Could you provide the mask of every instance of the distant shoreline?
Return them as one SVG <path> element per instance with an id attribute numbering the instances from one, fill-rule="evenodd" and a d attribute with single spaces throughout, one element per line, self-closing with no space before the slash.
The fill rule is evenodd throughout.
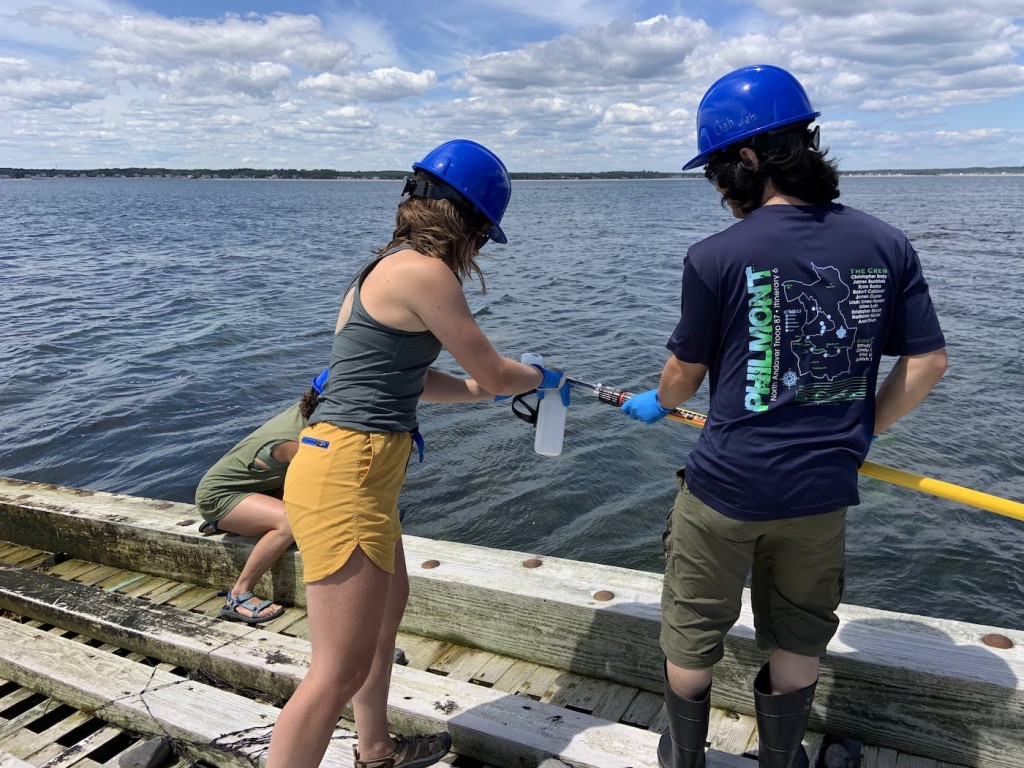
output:
<path id="1" fill-rule="evenodd" d="M 114 168 L 106 169 L 40 169 L 0 168 L 0 180 L 91 179 L 139 179 L 230 180 L 314 180 L 337 181 L 387 181 L 400 180 L 412 173 L 408 171 L 338 171 L 331 169 L 219 169 Z M 510 172 L 512 180 L 541 180 L 564 181 L 595 180 L 658 180 L 703 179 L 703 172 L 677 173 L 649 171 L 610 171 L 604 172 Z M 1024 166 L 1005 166 L 938 169 L 890 169 L 841 171 L 840 176 L 902 177 L 916 176 L 1024 176 Z"/>

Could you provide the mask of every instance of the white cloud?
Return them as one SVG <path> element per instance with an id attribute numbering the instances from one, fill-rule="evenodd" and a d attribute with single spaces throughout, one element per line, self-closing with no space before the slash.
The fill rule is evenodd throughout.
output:
<path id="1" fill-rule="evenodd" d="M 567 26 L 573 27 L 607 23 L 616 19 L 621 12 L 623 4 L 614 0 L 599 2 L 592 0 L 483 0 L 482 4 L 509 13 L 518 14 Z"/>
<path id="2" fill-rule="evenodd" d="M 30 74 L 32 70 L 30 62 L 27 59 L 0 57 L 0 78 L 16 78 Z"/>
<path id="3" fill-rule="evenodd" d="M 240 96 L 263 100 L 289 80 L 291 72 L 287 66 L 271 62 L 238 62 L 214 61 L 199 63 L 159 73 L 156 79 L 172 93 L 189 98 L 200 96 L 219 95 L 231 98 Z"/>
<path id="4" fill-rule="evenodd" d="M 605 25 L 586 28 L 576 35 L 564 35 L 554 40 L 527 46 L 519 50 L 491 53 L 466 63 L 470 83 L 505 89 L 596 87 L 604 88 L 625 83 L 651 82 L 673 77 L 684 71 L 686 59 L 710 33 L 704 22 L 659 16 L 640 23 L 613 22 Z"/>
<path id="5" fill-rule="evenodd" d="M 334 95 L 342 99 L 363 99 L 377 102 L 390 101 L 423 94 L 437 83 L 437 74 L 430 69 L 417 73 L 404 71 L 395 67 L 387 67 L 364 73 L 339 76 L 334 74 L 326 73 L 301 80 L 297 86 L 299 90 L 312 90 Z"/>
<path id="6" fill-rule="evenodd" d="M 364 108 L 355 106 L 344 106 L 336 109 L 328 110 L 324 115 L 325 119 L 332 123 L 345 125 L 349 127 L 366 128 L 372 128 L 375 124 L 375 116 L 373 112 Z"/>
<path id="7" fill-rule="evenodd" d="M 67 108 L 103 98 L 106 94 L 103 90 L 84 80 L 65 78 L 45 78 L 20 77 L 0 81 L 0 108 L 4 111 L 13 110 Z"/>
<path id="8" fill-rule="evenodd" d="M 655 121 L 658 113 L 654 107 L 637 105 L 632 103 L 617 103 L 610 106 L 604 116 L 603 123 L 607 125 L 649 125 Z"/>
<path id="9" fill-rule="evenodd" d="M 172 19 L 151 15 L 113 15 L 47 10 L 36 12 L 29 10 L 18 14 L 13 18 L 26 26 L 56 29 L 73 32 L 85 39 L 101 41 L 113 47 L 151 61 L 173 62 L 188 61 L 198 58 L 225 59 L 231 58 L 260 59 L 274 58 L 313 71 L 344 72 L 353 65 L 352 48 L 346 41 L 327 39 L 317 16 L 280 13 L 267 16 L 239 16 L 230 14 L 218 19 Z"/>
<path id="10" fill-rule="evenodd" d="M 738 0 L 707 15 L 661 14 L 637 21 L 630 13 L 646 3 L 605 0 L 458 0 L 426 11 L 392 0 L 365 5 L 339 0 L 325 16 L 297 11 L 242 15 L 212 10 L 210 19 L 163 15 L 101 0 L 48 0 L 45 8 L 30 7 L 31 0 L 7 0 L 0 18 L 0 105 L 10 126 L 0 132 L 8 163 L 32 167 L 37 153 L 53 159 L 55 147 L 65 146 L 69 157 L 129 166 L 150 158 L 185 167 L 221 167 L 292 159 L 297 167 L 404 167 L 430 143 L 461 135 L 494 147 L 514 170 L 599 170 L 607 167 L 676 169 L 695 152 L 694 117 L 699 100 L 713 79 L 745 63 L 773 63 L 787 68 L 801 80 L 822 117 L 823 138 L 850 167 L 892 166 L 892 160 L 931 166 L 941 159 L 975 165 L 1024 164 L 1018 109 L 1024 90 L 1024 0 L 977 0 L 965 6 L 914 0 Z"/>
<path id="11" fill-rule="evenodd" d="M 848 17 L 868 13 L 889 11 L 897 7 L 905 13 L 923 17 L 942 12 L 945 6 L 933 0 L 859 0 L 853 3 L 848 0 L 756 0 L 755 4 L 768 14 L 787 17 L 800 16 L 833 17 Z M 969 10 L 980 18 L 986 15 L 1002 14 L 1017 15 L 1024 13 L 1024 3 L 1019 0 L 970 0 Z"/>

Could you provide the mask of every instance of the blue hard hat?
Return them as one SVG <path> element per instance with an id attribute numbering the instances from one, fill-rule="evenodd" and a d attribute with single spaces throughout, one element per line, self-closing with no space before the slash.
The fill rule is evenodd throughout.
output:
<path id="1" fill-rule="evenodd" d="M 320 374 L 313 379 L 311 385 L 317 394 L 317 395 L 321 395 L 323 392 L 327 382 L 329 372 L 329 368 L 325 368 Z"/>
<path id="2" fill-rule="evenodd" d="M 464 139 L 455 139 L 442 144 L 427 154 L 423 160 L 412 165 L 414 170 L 426 172 L 458 192 L 464 198 L 492 224 L 488 232 L 489 238 L 498 243 L 506 243 L 507 239 L 499 224 L 511 197 L 511 184 L 506 167 L 494 153 L 476 142 Z"/>
<path id="3" fill-rule="evenodd" d="M 706 164 L 711 154 L 739 141 L 773 129 L 800 122 L 809 122 L 820 115 L 811 105 L 808 96 L 796 78 L 784 69 L 770 65 L 754 65 L 738 69 L 717 80 L 705 94 L 698 107 L 696 123 L 699 154 L 683 166 L 682 171 Z"/>

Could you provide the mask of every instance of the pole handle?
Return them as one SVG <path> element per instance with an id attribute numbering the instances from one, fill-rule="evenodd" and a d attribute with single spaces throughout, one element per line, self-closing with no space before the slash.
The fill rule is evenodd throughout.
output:
<path id="1" fill-rule="evenodd" d="M 1004 516 L 1024 521 L 1024 504 L 1008 499 L 869 461 L 865 461 L 859 471 L 864 475 L 913 490 L 953 501 Z M 634 395 L 630 392 L 600 385 L 592 385 L 571 378 L 569 383 L 593 390 L 600 402 L 619 407 Z M 665 418 L 700 428 L 706 424 L 706 415 L 681 408 L 677 408 Z"/>

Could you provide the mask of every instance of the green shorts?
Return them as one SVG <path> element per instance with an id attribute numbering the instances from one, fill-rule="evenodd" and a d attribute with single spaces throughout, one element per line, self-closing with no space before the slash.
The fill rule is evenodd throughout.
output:
<path id="1" fill-rule="evenodd" d="M 765 522 L 741 521 L 722 515 L 695 497 L 681 480 L 679 493 L 668 519 L 664 538 L 666 565 L 662 599 L 661 646 L 668 660 L 686 669 L 705 669 L 720 661 L 724 652 L 724 639 L 739 617 L 747 575 L 751 573 L 751 596 L 757 645 L 763 649 L 780 649 L 805 656 L 822 657 L 839 624 L 836 612 L 843 592 L 845 559 L 845 507 L 829 513 Z"/>

